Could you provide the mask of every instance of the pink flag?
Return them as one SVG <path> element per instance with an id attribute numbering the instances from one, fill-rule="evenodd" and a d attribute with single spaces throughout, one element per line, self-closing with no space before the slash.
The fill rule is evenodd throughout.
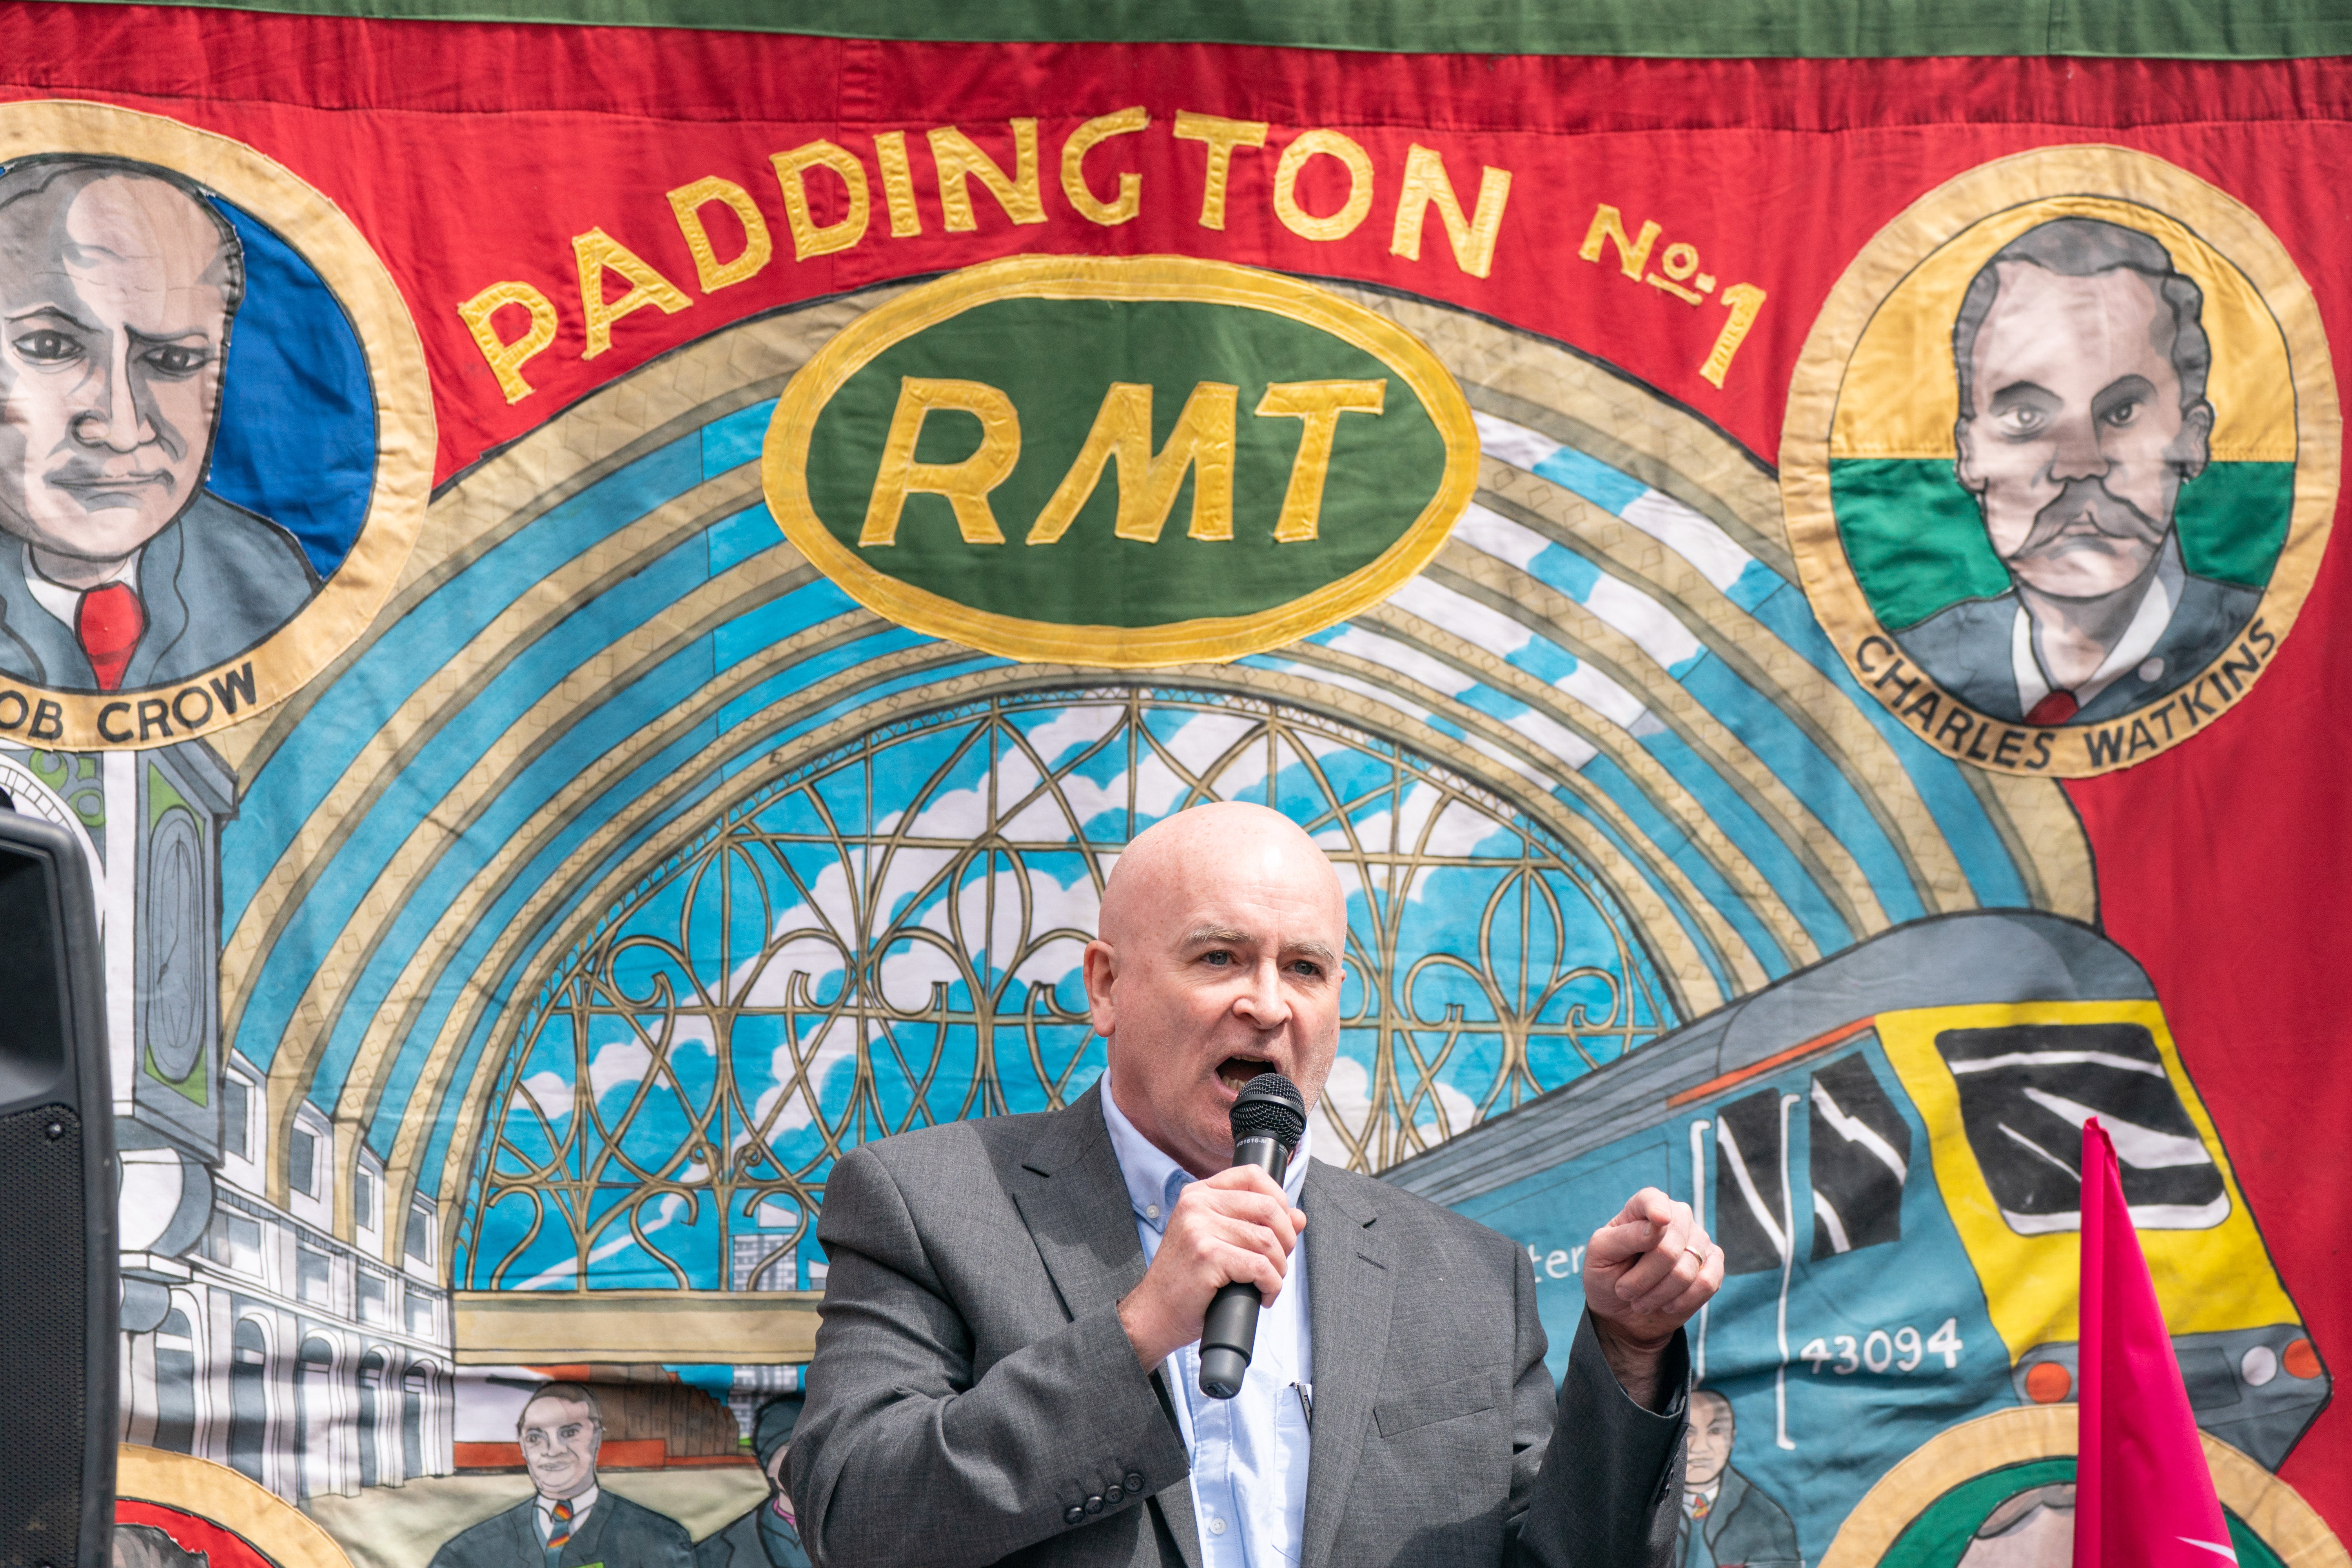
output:
<path id="1" fill-rule="evenodd" d="M 2178 1363 L 2123 1193 L 2116 1156 L 2108 1135 L 2094 1117 L 2084 1127 L 2081 1271 L 2080 1435 L 2073 1568 L 2213 1568 L 2219 1561 L 2236 1562 Z"/>

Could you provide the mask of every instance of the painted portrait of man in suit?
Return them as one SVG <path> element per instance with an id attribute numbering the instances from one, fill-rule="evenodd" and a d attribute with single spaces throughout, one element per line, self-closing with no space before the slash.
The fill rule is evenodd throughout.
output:
<path id="1" fill-rule="evenodd" d="M 111 691 L 181 681 L 249 649 L 290 618 L 320 588 L 320 578 L 291 532 L 206 490 L 231 330 L 245 290 L 244 251 L 233 224 L 193 184 L 165 171 L 107 157 L 26 158 L 0 173 L 0 673 L 58 690 Z"/>
<path id="2" fill-rule="evenodd" d="M 534 1495 L 452 1538 L 435 1555 L 430 1568 L 579 1568 L 596 1563 L 610 1568 L 691 1568 L 695 1557 L 688 1534 L 679 1524 L 601 1487 L 596 1466 L 605 1433 L 603 1414 L 593 1392 L 582 1384 L 550 1383 L 534 1394 L 518 1418 L 517 1433 Z"/>
<path id="3" fill-rule="evenodd" d="M 2261 591 L 2202 577 L 2186 569 L 2174 521 L 2181 489 L 2208 468 L 2216 412 L 2205 395 L 2211 361 L 2200 289 L 2153 236 L 2102 218 L 2059 217 L 2029 229 L 1991 256 L 1968 286 L 1951 334 L 1958 384 L 1955 476 L 1976 500 L 1988 541 L 2011 580 L 2008 593 L 1954 604 L 1896 637 L 1902 648 L 1939 684 L 1990 717 L 2037 726 L 2098 721 L 2127 713 L 2181 687 L 2230 646 L 2261 605 Z"/>
<path id="4" fill-rule="evenodd" d="M 1801 1568 L 1795 1527 L 1785 1509 L 1729 1464 L 1736 1440 L 1736 1422 L 1730 1403 L 1721 1393 L 1701 1388 L 1690 1395 L 1687 1407 L 1688 1435 L 1677 1568 Z"/>

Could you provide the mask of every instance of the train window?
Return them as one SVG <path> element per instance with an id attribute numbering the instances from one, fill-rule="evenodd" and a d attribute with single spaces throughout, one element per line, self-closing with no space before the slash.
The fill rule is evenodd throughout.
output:
<path id="1" fill-rule="evenodd" d="M 1712 1215 L 1716 1240 L 1724 1250 L 1727 1275 L 1780 1270 L 1789 1256 L 1789 1207 L 1784 1181 L 1783 1141 L 1786 1118 L 1778 1089 L 1766 1089 L 1723 1107 L 1716 1121 L 1718 1152 Z"/>
<path id="2" fill-rule="evenodd" d="M 2176 1354 L 2181 1368 L 2184 1384 L 2193 1408 L 2201 1414 L 2238 1403 L 2241 1397 L 2238 1381 L 2223 1351 L 2211 1345 L 2183 1347 L 2176 1345 Z"/>
<path id="3" fill-rule="evenodd" d="M 1811 1260 L 1817 1261 L 1861 1247 L 1900 1241 L 1902 1194 L 1912 1150 L 1912 1131 L 1859 1052 L 1832 1062 L 1813 1074 L 1810 1087 L 1810 1175 L 1815 1220 Z"/>
<path id="4" fill-rule="evenodd" d="M 2021 1235 L 2045 1234 L 2081 1228 L 2080 1129 L 2095 1114 L 2116 1143 L 2124 1194 L 2136 1226 L 2145 1229 L 2200 1229 L 2218 1225 L 2230 1212 L 2224 1183 L 2168 1077 L 2150 1032 L 2133 1023 L 2073 1025 L 2024 1025 L 1947 1031 L 1937 1037 L 1937 1049 L 1956 1079 L 1965 1134 L 2006 1223 Z"/>

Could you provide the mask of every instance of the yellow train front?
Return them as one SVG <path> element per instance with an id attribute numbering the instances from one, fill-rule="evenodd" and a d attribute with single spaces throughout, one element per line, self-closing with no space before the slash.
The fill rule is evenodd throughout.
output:
<path id="1" fill-rule="evenodd" d="M 1931 919 L 1885 933 L 1736 1003 L 1391 1172 L 1390 1179 L 1515 1236 L 1530 1250 L 1557 1373 L 1581 1306 L 1581 1243 L 1636 1186 L 1654 1184 L 1696 1205 L 1727 1254 L 1727 1283 L 1693 1334 L 1701 1386 L 1722 1396 L 1744 1507 L 1786 1516 L 1806 1562 L 1818 1562 L 1854 1502 L 1895 1463 L 1957 1423 L 2003 1409 L 2070 1401 L 2076 1392 L 2081 1125 L 2095 1114 L 2116 1140 L 2129 1203 L 2200 1426 L 2274 1470 L 2326 1401 L 2330 1384 L 2176 1048 L 2147 977 L 2123 951 L 2092 929 L 2040 913 L 1989 912 Z"/>

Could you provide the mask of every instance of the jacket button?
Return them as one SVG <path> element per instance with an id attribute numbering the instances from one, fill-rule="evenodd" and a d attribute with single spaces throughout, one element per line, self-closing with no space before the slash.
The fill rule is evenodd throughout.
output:
<path id="1" fill-rule="evenodd" d="M 1089 1496 L 1085 1505 L 1085 1510 L 1088 1513 L 1099 1513 L 1105 1506 L 1105 1499 L 1101 1494 Z"/>
<path id="2" fill-rule="evenodd" d="M 1123 1483 L 1125 1489 L 1130 1493 L 1140 1492 L 1144 1486 L 1144 1479 L 1139 1472 L 1130 1471 L 1124 1477 Z"/>
<path id="3" fill-rule="evenodd" d="M 1064 1517 L 1066 1523 L 1075 1525 L 1082 1521 L 1086 1516 L 1086 1510 L 1082 1506 L 1074 1505 L 1066 1510 Z"/>

